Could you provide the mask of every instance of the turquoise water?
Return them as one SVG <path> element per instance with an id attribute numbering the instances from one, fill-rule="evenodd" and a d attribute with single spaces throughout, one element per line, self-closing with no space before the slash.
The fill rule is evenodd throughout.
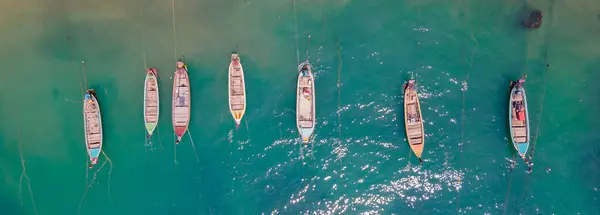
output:
<path id="1" fill-rule="evenodd" d="M 599 116 L 594 112 L 600 103 L 595 82 L 598 78 L 600 5 L 591 0 L 561 1 L 361 1 L 339 0 L 325 2 L 309 0 L 264 1 L 238 0 L 204 1 L 179 0 L 171 1 L 115 1 L 23 0 L 0 3 L 0 115 L 0 208 L 3 214 L 426 214 L 600 214 L 600 152 L 596 131 L 600 126 Z M 530 152 L 535 164 L 530 176 L 507 139 L 507 105 L 509 81 L 526 75 L 533 143 Z M 296 63 L 304 58 L 307 49 L 316 74 L 317 127 L 314 143 L 301 149 L 295 123 Z M 170 117 L 171 80 L 176 58 L 184 55 L 191 75 L 192 112 L 189 136 L 175 147 Z M 412 76 L 417 80 L 427 132 L 423 165 L 411 154 L 403 133 L 401 85 Z M 80 102 L 85 84 L 97 90 L 102 111 L 105 155 L 93 169 L 87 169 Z M 227 107 L 227 70 L 231 51 L 239 51 L 245 72 L 248 108 L 238 131 Z M 160 80 L 161 114 L 158 129 L 150 141 L 146 141 L 142 114 L 144 67 L 157 67 Z M 541 29 L 523 30 L 517 22 L 524 7 L 539 8 L 545 15 Z M 511 171 L 509 158 L 517 160 L 517 166 Z M 85 76 L 80 64 L 85 60 Z"/>

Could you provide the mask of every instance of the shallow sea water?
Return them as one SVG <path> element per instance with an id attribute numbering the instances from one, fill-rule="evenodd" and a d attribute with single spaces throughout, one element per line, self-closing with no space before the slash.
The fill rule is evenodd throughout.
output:
<path id="1" fill-rule="evenodd" d="M 0 3 L 0 113 L 0 208 L 4 214 L 423 214 L 600 214 L 600 151 L 597 132 L 600 121 L 595 111 L 600 104 L 597 84 L 600 55 L 600 4 L 592 0 L 558 1 L 463 1 L 421 0 L 399 1 L 229 0 L 213 1 L 173 0 L 83 1 L 13 0 Z M 509 81 L 525 75 L 533 142 L 529 152 L 535 164 L 530 175 L 522 160 L 517 159 L 508 138 L 507 107 Z M 301 148 L 295 125 L 295 103 L 296 65 L 305 58 L 307 50 L 316 75 L 317 128 L 313 143 Z M 170 95 L 176 58 L 184 56 L 191 76 L 192 112 L 189 134 L 175 148 L 170 116 Z M 84 85 L 97 90 L 102 110 L 105 156 L 94 169 L 87 169 L 80 102 Z M 405 142 L 401 85 L 413 76 L 417 81 L 426 128 L 424 162 L 421 166 Z M 241 126 L 236 130 L 227 106 L 227 68 L 231 51 L 239 51 L 245 72 L 248 108 Z M 158 67 L 160 82 L 161 112 L 158 130 L 149 142 L 145 140 L 142 112 L 144 67 Z M 542 9 L 545 19 L 540 29 L 529 30 L 519 27 L 519 17 L 526 8 Z M 512 172 L 510 159 L 518 160 Z M 85 61 L 85 75 L 80 61 Z"/>

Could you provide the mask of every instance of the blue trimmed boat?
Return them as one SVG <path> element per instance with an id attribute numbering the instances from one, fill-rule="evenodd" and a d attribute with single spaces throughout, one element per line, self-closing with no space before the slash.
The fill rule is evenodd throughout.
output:
<path id="1" fill-rule="evenodd" d="M 315 112 L 315 95 L 314 78 L 309 62 L 305 61 L 298 66 L 297 98 L 297 107 L 296 111 L 297 117 L 297 127 L 304 144 L 308 143 L 312 135 L 313 135 L 316 123 Z"/>
<path id="2" fill-rule="evenodd" d="M 83 109 L 85 138 L 86 148 L 91 161 L 90 168 L 97 163 L 98 158 L 101 152 L 103 135 L 102 130 L 101 116 L 99 104 L 96 97 L 95 90 L 89 88 L 84 96 Z"/>
<path id="3" fill-rule="evenodd" d="M 522 84 L 526 81 L 523 79 L 521 79 L 516 82 L 511 82 L 511 86 L 509 106 L 509 123 L 511 139 L 514 147 L 517 151 L 520 157 L 524 159 L 527 163 L 526 156 L 530 141 L 530 133 L 527 104 L 527 100 L 525 90 Z"/>

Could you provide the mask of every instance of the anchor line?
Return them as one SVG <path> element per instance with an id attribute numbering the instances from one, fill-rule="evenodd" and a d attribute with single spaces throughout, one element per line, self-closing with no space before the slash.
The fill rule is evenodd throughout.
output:
<path id="1" fill-rule="evenodd" d="M 142 45 L 143 55 L 144 68 L 147 68 L 146 49 L 145 51 L 146 46 L 145 41 L 145 31 L 143 21 L 141 25 L 142 42 L 141 40 Z M 142 21 L 144 20 L 143 11 L 140 7 L 140 17 Z"/>
<path id="2" fill-rule="evenodd" d="M 83 61 L 82 60 L 81 65 L 83 72 L 83 76 L 86 90 L 87 89 L 89 89 L 88 86 L 87 78 L 87 74 L 85 68 L 85 62 Z"/>
<path id="3" fill-rule="evenodd" d="M 471 40 L 475 43 L 475 47 L 471 51 L 469 61 L 469 67 L 462 83 L 461 89 L 462 93 L 461 106 L 461 130 L 459 148 L 459 154 L 458 158 L 457 165 L 460 169 L 463 155 L 463 148 L 465 143 L 465 139 L 466 117 L 466 93 L 468 86 L 468 82 L 473 66 L 473 60 L 476 53 L 479 45 L 477 40 L 474 35 L 474 32 L 471 28 Z M 456 207 L 457 213 L 460 209 L 460 192 L 461 191 L 457 190 Z M 461 183 L 461 179 L 460 174 L 457 179 L 457 184 Z"/>
<path id="4" fill-rule="evenodd" d="M 79 81 L 81 96 L 83 99 L 84 97 L 84 92 L 81 74 L 80 69 L 82 69 L 78 66 L 76 71 Z M 71 37 L 69 36 L 67 36 L 68 46 L 70 51 L 71 59 L 71 60 L 75 61 L 74 50 L 72 44 L 70 43 Z"/>
<path id="5" fill-rule="evenodd" d="M 296 47 L 297 65 L 299 65 L 300 64 L 299 59 L 299 50 L 298 33 L 297 15 L 296 8 L 296 1 L 294 0 L 292 0 L 293 4 L 293 10 L 295 26 L 295 43 Z"/>
<path id="6" fill-rule="evenodd" d="M 504 209 L 503 214 L 505 215 L 508 207 L 508 203 L 510 192 L 512 179 L 513 175 L 513 171 L 516 165 L 516 154 L 513 153 L 513 157 L 511 161 L 511 165 L 509 178 L 508 182 L 506 195 L 504 205 Z"/>
<path id="7" fill-rule="evenodd" d="M 305 61 L 308 62 L 309 58 L 309 54 L 310 38 L 310 33 L 307 37 L 307 45 L 306 50 Z"/>
<path id="8" fill-rule="evenodd" d="M 535 136 L 536 137 L 532 138 L 531 148 L 528 165 L 529 167 L 529 174 L 531 174 L 534 165 L 533 161 L 535 152 L 536 145 L 539 138 L 539 133 L 541 124 L 540 123 L 542 118 L 543 112 L 543 107 L 547 90 L 547 85 L 549 74 L 551 70 L 549 61 L 550 61 L 548 54 L 549 47 L 548 49 L 549 38 L 547 32 L 544 36 L 545 39 L 544 44 L 544 54 L 546 66 L 546 73 L 545 75 L 542 90 L 543 88 L 543 92 L 540 97 L 540 106 L 538 114 L 537 121 Z M 552 20 L 554 0 L 552 0 L 550 5 L 549 14 L 550 20 Z M 527 188 L 530 182 L 530 177 L 525 177 L 524 187 Z M 526 190 L 523 189 L 521 196 L 525 196 L 524 199 L 527 200 L 527 195 L 525 195 Z M 552 22 L 548 24 L 552 27 Z"/>
<path id="9" fill-rule="evenodd" d="M 343 49 L 338 39 L 337 47 L 338 45 L 338 77 L 337 81 L 338 95 L 338 107 L 337 111 L 338 121 L 338 139 L 339 137 L 338 143 L 338 147 L 341 147 L 342 143 L 342 138 L 343 140 L 342 133 L 341 112 L 341 72 L 343 64 L 341 55 L 342 49 Z M 341 163 L 341 158 L 340 160 L 340 165 Z"/>
<path id="10" fill-rule="evenodd" d="M 417 81 L 417 74 L 419 70 L 419 67 L 423 67 L 422 66 L 420 61 L 417 61 L 417 66 L 415 67 L 415 71 L 412 76 L 411 74 L 411 79 L 414 79 L 416 83 Z M 417 53 L 420 53 L 421 49 L 420 39 L 421 35 L 421 29 L 418 29 L 417 36 Z M 420 7 L 417 7 L 417 23 L 415 23 L 415 30 L 417 24 L 420 23 Z"/>
<path id="11" fill-rule="evenodd" d="M 531 152 L 530 159 L 530 171 L 532 171 L 533 161 L 535 149 L 535 147 L 539 138 L 539 136 L 540 124 L 543 112 L 543 107 L 545 99 L 545 97 L 547 89 L 547 84 L 549 76 L 549 74 L 551 70 L 550 63 L 549 64 L 550 59 L 548 55 L 548 49 L 549 51 L 548 44 L 549 38 L 547 33 L 544 35 L 545 39 L 545 43 L 544 41 L 545 47 L 544 51 L 546 67 L 546 72 L 543 84 L 543 88 L 544 90 L 540 100 L 541 100 L 540 107 L 538 115 L 536 130 L 535 136 L 535 140 L 532 140 Z M 552 0 L 550 6 L 549 13 L 549 17 L 551 21 L 552 19 L 553 11 L 553 7 L 555 2 L 556 1 Z M 552 26 L 552 23 L 549 23 L 549 26 Z"/>
<path id="12" fill-rule="evenodd" d="M 175 5 L 175 0 L 172 0 L 172 16 L 173 32 L 174 50 L 174 56 L 176 62 L 178 60 L 177 55 L 177 39 L 176 22 Z"/>

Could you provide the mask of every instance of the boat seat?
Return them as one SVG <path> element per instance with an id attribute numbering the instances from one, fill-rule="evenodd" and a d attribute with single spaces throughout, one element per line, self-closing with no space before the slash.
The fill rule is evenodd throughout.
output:
<path id="1" fill-rule="evenodd" d="M 527 142 L 527 138 L 525 137 L 516 137 L 514 140 L 515 142 L 520 143 L 525 143 Z"/>
<path id="2" fill-rule="evenodd" d="M 299 123 L 300 127 L 305 128 L 309 128 L 313 127 L 313 123 L 312 120 L 301 120 L 297 123 Z"/>
<path id="3" fill-rule="evenodd" d="M 241 76 L 241 72 L 240 67 L 234 67 L 232 71 L 232 76 L 237 77 Z"/>
<path id="4" fill-rule="evenodd" d="M 514 132 L 514 136 L 517 137 L 522 137 L 526 136 L 527 133 L 525 128 L 523 127 L 515 127 L 517 128 L 513 128 Z"/>
<path id="5" fill-rule="evenodd" d="M 419 137 L 414 137 L 410 138 L 410 143 L 414 145 L 421 144 L 423 142 L 423 138 L 420 137 L 422 136 L 417 136 Z"/>
<path id="6" fill-rule="evenodd" d="M 231 109 L 236 110 L 240 110 L 244 109 L 244 105 L 242 104 L 233 104 L 231 107 Z"/>
<path id="7" fill-rule="evenodd" d="M 243 96 L 238 95 L 234 95 L 230 97 L 230 102 L 232 105 L 237 104 L 242 104 L 244 103 Z"/>
<path id="8" fill-rule="evenodd" d="M 525 125 L 524 121 L 520 121 L 513 118 L 511 121 L 512 121 L 513 128 L 514 127 L 521 127 Z"/>
<path id="9" fill-rule="evenodd" d="M 408 133 L 408 136 L 421 136 L 422 133 L 420 128 L 418 129 L 409 129 L 407 133 Z"/>
<path id="10" fill-rule="evenodd" d="M 153 106 L 155 107 L 147 107 L 146 110 L 146 114 L 149 115 L 153 114 L 156 115 L 157 109 L 157 107 Z"/>
<path id="11" fill-rule="evenodd" d="M 94 134 L 92 134 L 88 135 L 88 141 L 91 142 L 99 142 L 101 138 L 101 135 L 98 133 Z"/>

